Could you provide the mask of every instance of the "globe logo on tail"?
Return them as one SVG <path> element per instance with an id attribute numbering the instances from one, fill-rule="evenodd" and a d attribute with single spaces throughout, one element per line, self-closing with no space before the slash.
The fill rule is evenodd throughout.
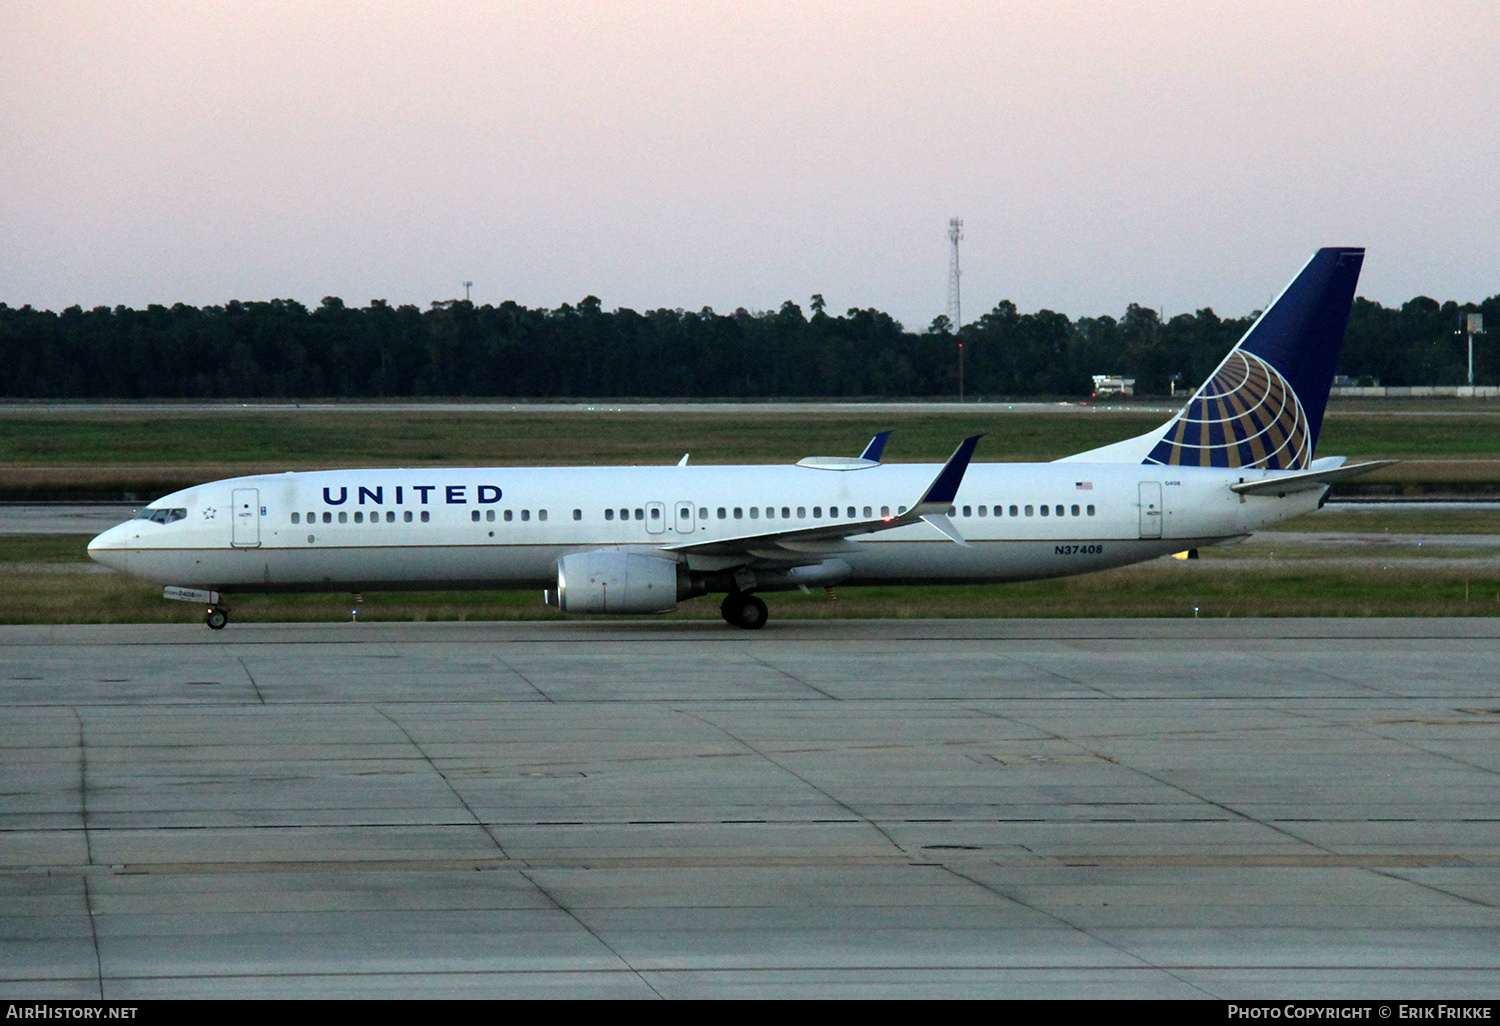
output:
<path id="1" fill-rule="evenodd" d="M 1284 376 L 1262 358 L 1238 348 L 1231 353 L 1168 428 L 1144 462 L 1161 465 L 1282 470 L 1305 470 L 1312 458 L 1308 419 L 1296 394 Z"/>

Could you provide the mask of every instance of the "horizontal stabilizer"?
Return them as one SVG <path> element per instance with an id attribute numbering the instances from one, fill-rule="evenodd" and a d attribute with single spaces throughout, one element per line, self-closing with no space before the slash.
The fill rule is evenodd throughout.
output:
<path id="1" fill-rule="evenodd" d="M 1340 480 L 1361 475 L 1399 461 L 1383 460 L 1327 469 L 1281 474 L 1252 481 L 1245 481 L 1230 485 L 1231 489 L 1237 493 L 1249 495 L 1284 495 L 1324 487 Z"/>

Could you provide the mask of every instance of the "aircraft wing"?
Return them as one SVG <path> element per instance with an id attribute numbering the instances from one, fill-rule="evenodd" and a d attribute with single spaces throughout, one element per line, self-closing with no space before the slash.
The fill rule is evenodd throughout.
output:
<path id="1" fill-rule="evenodd" d="M 1230 485 L 1231 490 L 1241 494 L 1258 495 L 1272 494 L 1281 495 L 1323 487 L 1343 479 L 1360 475 L 1397 462 L 1393 460 L 1381 460 L 1352 465 L 1288 473 L 1280 473 L 1252 481 L 1244 481 Z"/>
<path id="2" fill-rule="evenodd" d="M 851 537 L 904 527 L 925 520 L 958 544 L 966 544 L 945 515 L 955 497 L 980 436 L 975 435 L 962 442 L 919 499 L 903 514 L 872 519 L 848 521 L 661 547 L 664 552 L 721 557 L 740 557 L 788 562 L 808 562 L 858 549 Z"/>

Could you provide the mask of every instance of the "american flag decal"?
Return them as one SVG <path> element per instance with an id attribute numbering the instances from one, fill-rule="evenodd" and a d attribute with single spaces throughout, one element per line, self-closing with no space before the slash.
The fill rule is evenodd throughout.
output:
<path id="1" fill-rule="evenodd" d="M 1091 481 L 1081 481 L 1075 483 L 1075 489 L 1082 491 L 1093 490 L 1093 485 Z"/>

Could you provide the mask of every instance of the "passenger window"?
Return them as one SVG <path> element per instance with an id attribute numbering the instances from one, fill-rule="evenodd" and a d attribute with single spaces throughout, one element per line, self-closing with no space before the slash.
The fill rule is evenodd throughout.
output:
<path id="1" fill-rule="evenodd" d="M 604 517 L 606 521 L 614 521 L 614 508 L 607 508 L 604 512 Z"/>
<path id="2" fill-rule="evenodd" d="M 653 507 L 650 511 L 650 518 L 653 520 L 659 520 L 661 517 L 661 509 Z"/>
<path id="3" fill-rule="evenodd" d="M 325 511 L 322 515 L 322 522 L 327 524 L 332 522 L 332 516 L 331 512 Z"/>
<path id="4" fill-rule="evenodd" d="M 348 520 L 347 513 L 341 510 L 338 514 L 338 522 L 342 524 L 343 523 L 347 523 Z"/>
<path id="5" fill-rule="evenodd" d="M 393 511 L 386 511 L 385 518 L 386 523 L 394 523 L 396 519 L 395 512 Z"/>
<path id="6" fill-rule="evenodd" d="M 1019 515 L 1018 505 L 1011 505 L 1009 509 L 1009 514 L 1011 517 L 1015 517 Z"/>
<path id="7" fill-rule="evenodd" d="M 354 513 L 354 523 L 362 523 L 364 519 L 363 511 L 358 511 Z"/>
<path id="8" fill-rule="evenodd" d="M 821 519 L 822 515 L 822 508 L 817 506 L 813 507 L 813 517 L 816 519 Z"/>
<path id="9" fill-rule="evenodd" d="M 514 515 L 512 510 L 507 509 L 503 513 L 503 520 L 510 523 L 513 519 L 513 515 Z"/>
<path id="10" fill-rule="evenodd" d="M 485 518 L 487 522 L 494 522 L 496 518 L 494 509 L 489 509 L 485 511 Z"/>
<path id="11" fill-rule="evenodd" d="M 1040 506 L 1040 514 L 1043 516 L 1049 516 L 1049 507 L 1045 504 Z"/>
<path id="12" fill-rule="evenodd" d="M 1080 515 L 1080 507 L 1076 504 L 1071 506 L 1071 510 L 1070 511 L 1072 516 L 1076 517 Z"/>
<path id="13" fill-rule="evenodd" d="M 430 512 L 426 510 L 422 510 L 420 516 L 421 522 L 426 523 L 430 521 Z"/>
<path id="14" fill-rule="evenodd" d="M 1034 515 L 1034 507 L 1031 505 L 1026 505 L 1024 510 L 1027 517 L 1030 517 Z M 1014 507 L 1012 507 L 1012 508 L 1014 512 Z"/>
<path id="15" fill-rule="evenodd" d="M 698 518 L 701 520 L 707 520 L 709 517 L 709 512 L 708 508 L 700 508 L 698 512 Z"/>
<path id="16" fill-rule="evenodd" d="M 873 513 L 872 507 L 866 506 L 863 509 L 863 514 L 864 518 L 868 519 L 872 517 Z"/>
<path id="17" fill-rule="evenodd" d="M 972 507 L 966 504 L 963 508 L 963 517 L 972 517 Z"/>
<path id="18" fill-rule="evenodd" d="M 1055 507 L 1055 516 L 1061 517 L 1065 515 L 1065 510 L 1063 505 L 1060 504 Z"/>
<path id="19" fill-rule="evenodd" d="M 890 517 L 890 506 L 881 506 L 881 517 Z"/>
<path id="20" fill-rule="evenodd" d="M 407 523 L 411 523 L 413 519 L 413 515 L 412 511 L 408 510 L 403 512 L 403 521 Z"/>
<path id="21" fill-rule="evenodd" d="M 857 516 L 855 507 L 847 507 L 847 517 L 851 519 L 855 518 Z"/>
<path id="22" fill-rule="evenodd" d="M 644 511 L 641 507 L 634 510 L 634 518 L 636 521 L 640 521 L 644 520 Z"/>
<path id="23" fill-rule="evenodd" d="M 300 523 L 300 513 L 297 512 L 293 512 L 290 519 L 292 524 L 296 524 Z"/>
<path id="24" fill-rule="evenodd" d="M 582 521 L 582 514 L 581 509 L 575 509 L 573 512 L 573 519 L 576 521 Z"/>
<path id="25" fill-rule="evenodd" d="M 530 520 L 531 514 L 529 510 L 523 509 L 521 512 L 521 520 L 525 522 Z"/>
<path id="26" fill-rule="evenodd" d="M 838 516 L 838 507 L 834 506 L 830 506 L 828 509 L 828 515 L 830 519 L 836 519 Z"/>
<path id="27" fill-rule="evenodd" d="M 908 508 L 902 505 L 898 507 L 898 515 L 904 515 Z"/>
<path id="28" fill-rule="evenodd" d="M 806 519 L 807 514 L 805 507 L 797 507 L 797 519 Z"/>
<path id="29" fill-rule="evenodd" d="M 538 511 L 538 520 L 543 522 L 547 521 L 548 517 L 548 512 L 545 508 Z"/>
<path id="30" fill-rule="evenodd" d="M 481 518 L 480 510 L 474 509 L 476 510 L 471 510 L 471 520 L 474 522 L 479 522 Z M 356 518 L 358 515 L 356 513 Z"/>
<path id="31" fill-rule="evenodd" d="M 743 515 L 743 509 L 740 507 L 735 507 L 733 510 L 733 519 L 742 519 Z"/>
<path id="32" fill-rule="evenodd" d="M 1088 516 L 1094 516 L 1096 511 L 1094 505 L 1088 505 L 1086 508 L 1086 512 Z"/>
<path id="33" fill-rule="evenodd" d="M 759 515 L 759 507 L 750 507 L 750 519 L 757 519 Z"/>
<path id="34" fill-rule="evenodd" d="M 948 516 L 953 516 L 957 515 L 957 508 L 954 506 L 950 506 L 946 512 Z"/>
<path id="35" fill-rule="evenodd" d="M 977 508 L 977 513 L 979 517 L 985 517 L 987 514 L 987 507 L 982 505 Z"/>
<path id="36" fill-rule="evenodd" d="M 719 507 L 716 514 L 718 519 L 725 520 L 727 515 L 725 507 Z"/>
<path id="37" fill-rule="evenodd" d="M 781 516 L 784 520 L 790 518 L 790 509 L 787 507 L 781 507 Z"/>
<path id="38" fill-rule="evenodd" d="M 306 517 L 306 522 L 310 524 L 315 523 L 317 519 L 317 512 L 309 511 Z"/>

